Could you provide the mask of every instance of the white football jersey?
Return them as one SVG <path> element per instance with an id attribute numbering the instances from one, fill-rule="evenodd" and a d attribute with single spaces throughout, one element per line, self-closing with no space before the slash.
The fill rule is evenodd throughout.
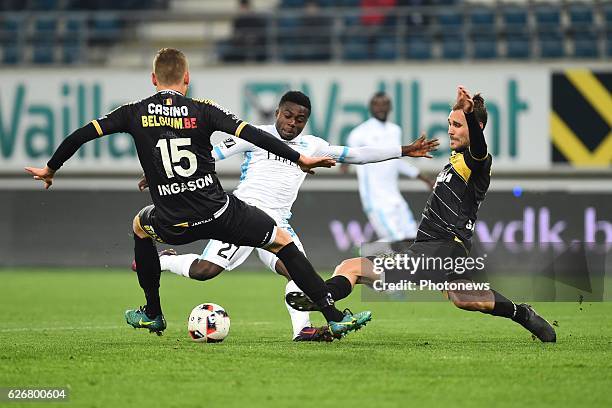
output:
<path id="1" fill-rule="evenodd" d="M 419 170 L 404 160 L 390 160 L 388 161 L 366 164 L 356 168 L 359 184 L 359 191 L 364 211 L 369 212 L 381 208 L 393 207 L 404 201 L 398 186 L 398 180 L 400 173 L 413 178 L 419 176 Z M 349 135 L 347 144 L 352 148 L 364 146 L 376 146 L 381 147 L 401 145 L 401 138 L 402 132 L 399 126 L 390 122 L 382 122 L 374 118 L 371 118 L 355 128 Z"/>
<path id="2" fill-rule="evenodd" d="M 229 137 L 214 146 L 212 154 L 215 160 L 221 160 L 238 153 L 245 155 L 241 168 L 240 182 L 233 194 L 240 199 L 265 211 L 280 224 L 286 223 L 291 216 L 291 209 L 306 175 L 297 164 L 276 155 L 239 138 Z M 341 163 L 348 163 L 359 164 L 382 161 L 401 157 L 401 146 L 350 148 L 346 146 L 333 146 L 319 137 L 301 134 L 292 140 L 287 141 L 282 139 L 274 125 L 263 125 L 257 127 L 283 141 L 293 149 L 306 156 L 322 156 L 334 158 Z"/>

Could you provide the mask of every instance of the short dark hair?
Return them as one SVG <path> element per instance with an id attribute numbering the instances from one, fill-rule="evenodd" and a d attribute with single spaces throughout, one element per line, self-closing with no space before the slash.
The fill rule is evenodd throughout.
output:
<path id="1" fill-rule="evenodd" d="M 378 91 L 371 97 L 370 101 L 370 105 L 374 100 L 374 99 L 381 98 L 386 98 L 390 100 L 390 98 L 385 91 Z"/>
<path id="2" fill-rule="evenodd" d="M 484 99 L 480 93 L 476 93 L 472 98 L 474 105 L 473 110 L 477 121 L 483 124 L 483 129 L 485 128 L 488 120 L 488 115 Z M 451 109 L 456 110 L 462 109 L 458 105 L 456 105 Z"/>
<path id="3" fill-rule="evenodd" d="M 291 102 L 304 107 L 308 110 L 309 116 L 311 111 L 311 103 L 309 97 L 303 93 L 299 91 L 287 91 L 281 98 L 279 103 L 279 107 L 287 102 Z"/>

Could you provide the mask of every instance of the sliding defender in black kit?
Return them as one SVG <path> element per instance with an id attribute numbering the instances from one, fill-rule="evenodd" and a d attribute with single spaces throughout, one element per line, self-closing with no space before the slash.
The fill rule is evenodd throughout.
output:
<path id="1" fill-rule="evenodd" d="M 556 342 L 556 333 L 552 326 L 535 312 L 531 306 L 526 304 L 515 304 L 496 291 L 480 286 L 470 278 L 470 274 L 465 272 L 466 263 L 471 259 L 475 265 L 479 259 L 469 258 L 472 237 L 479 208 L 489 187 L 491 173 L 492 157 L 488 152 L 483 130 L 487 122 L 487 113 L 483 98 L 478 93 L 472 98 L 468 91 L 460 86 L 457 91 L 457 99 L 448 118 L 448 131 L 452 153 L 449 162 L 437 176 L 436 183 L 423 211 L 416 239 L 405 254 L 396 254 L 345 260 L 336 269 L 333 277 L 326 282 L 329 291 L 336 301 L 347 297 L 357 283 L 371 284 L 382 281 L 380 273 L 384 271 L 387 282 L 391 276 L 410 282 L 432 282 L 432 288 L 443 288 L 452 302 L 459 308 L 511 319 L 524 327 L 543 342 Z M 287 303 L 298 310 L 319 310 L 318 305 L 301 292 L 287 293 Z M 416 263 L 406 263 L 407 259 Z"/>
<path id="2" fill-rule="evenodd" d="M 328 322 L 330 331 L 335 335 L 342 336 L 363 326 L 372 318 L 369 311 L 353 314 L 349 311 L 341 312 L 334 306 L 334 301 L 321 278 L 284 230 L 277 228 L 274 220 L 262 211 L 245 203 L 224 191 L 216 175 L 210 137 L 213 132 L 220 131 L 239 137 L 279 156 L 294 162 L 307 172 L 316 167 L 332 167 L 335 163 L 332 159 L 305 157 L 289 147 L 286 143 L 256 128 L 209 100 L 199 100 L 185 97 L 189 82 L 188 61 L 181 51 L 166 48 L 159 51 L 155 57 L 152 81 L 158 92 L 148 98 L 121 106 L 104 117 L 93 121 L 73 133 L 63 141 L 44 168 L 25 168 L 36 180 L 43 180 L 46 189 L 51 186 L 54 174 L 84 143 L 105 135 L 121 132 L 132 134 L 140 163 L 148 182 L 153 204 L 142 209 L 133 220 L 135 262 L 138 266 L 138 281 L 145 294 L 146 305 L 138 309 L 126 311 L 126 322 L 136 328 L 145 328 L 160 334 L 166 327 L 159 296 L 160 264 L 154 241 L 175 245 L 180 245 L 203 239 L 214 239 L 233 244 L 263 248 L 275 254 L 285 265 L 292 279 L 316 303 Z"/>

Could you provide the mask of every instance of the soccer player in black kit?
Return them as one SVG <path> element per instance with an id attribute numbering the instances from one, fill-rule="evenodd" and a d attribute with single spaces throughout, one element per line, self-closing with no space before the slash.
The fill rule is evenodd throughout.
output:
<path id="1" fill-rule="evenodd" d="M 153 65 L 152 82 L 158 91 L 148 98 L 121 106 L 104 117 L 93 121 L 74 132 L 63 141 L 44 168 L 25 167 L 27 171 L 50 188 L 55 173 L 83 144 L 102 136 L 120 132 L 132 134 L 140 162 L 147 180 L 153 204 L 142 209 L 133 220 L 135 262 L 138 266 L 138 281 L 145 294 L 146 306 L 125 312 L 126 322 L 136 328 L 144 328 L 159 334 L 166 328 L 159 295 L 160 265 L 154 241 L 175 245 L 180 245 L 203 239 L 215 239 L 233 244 L 264 248 L 274 253 L 281 259 L 293 280 L 315 301 L 328 322 L 332 334 L 342 336 L 363 326 L 372 318 L 369 311 L 353 314 L 347 310 L 341 312 L 334 306 L 334 302 L 323 281 L 303 254 L 292 241 L 288 233 L 276 226 L 274 220 L 264 212 L 245 203 L 223 190 L 216 175 L 210 137 L 213 132 L 220 131 L 239 137 L 273 153 L 296 163 L 306 172 L 315 167 L 330 167 L 335 163 L 332 159 L 304 157 L 280 140 L 252 126 L 209 100 L 198 100 L 185 97 L 189 82 L 188 60 L 180 50 L 165 48 L 157 53 Z"/>
<path id="2" fill-rule="evenodd" d="M 448 131 L 452 153 L 449 162 L 437 176 L 435 187 L 425 206 L 415 242 L 408 248 L 407 255 L 413 258 L 422 257 L 445 259 L 467 258 L 471 247 L 471 241 L 479 207 L 485 197 L 490 181 L 492 158 L 488 152 L 483 132 L 487 122 L 487 113 L 483 98 L 477 94 L 472 98 L 466 88 L 459 86 L 457 92 L 457 99 L 448 118 Z M 508 318 L 520 324 L 543 342 L 556 342 L 555 329 L 528 304 L 515 304 L 494 290 L 471 290 L 447 290 L 448 298 L 459 308 Z M 371 284 L 382 277 L 375 272 L 376 257 L 346 259 L 336 269 L 333 277 L 326 282 L 329 290 L 336 301 L 347 297 L 357 283 Z M 436 282 L 463 283 L 472 283 L 467 275 L 433 268 L 424 272 L 424 276 Z M 287 294 L 287 302 L 297 310 L 318 310 L 318 306 L 302 293 L 294 292 Z M 407 278 L 406 271 L 394 270 L 395 276 L 402 275 Z"/>

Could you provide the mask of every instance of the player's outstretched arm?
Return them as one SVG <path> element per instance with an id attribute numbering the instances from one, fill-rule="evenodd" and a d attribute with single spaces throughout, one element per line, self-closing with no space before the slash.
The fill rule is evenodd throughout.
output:
<path id="1" fill-rule="evenodd" d="M 379 162 L 399 158 L 403 156 L 420 157 L 431 157 L 428 153 L 437 149 L 439 143 L 437 139 L 427 140 L 424 134 L 418 140 L 407 146 L 385 146 L 381 147 L 373 146 L 354 147 L 342 146 L 335 146 L 327 145 L 320 149 L 316 154 L 324 156 L 332 157 L 342 163 L 349 164 L 363 164 Z"/>
<path id="2" fill-rule="evenodd" d="M 331 167 L 335 165 L 335 160 L 327 157 L 309 157 L 301 155 L 300 153 L 289 147 L 286 143 L 270 134 L 243 121 L 227 110 L 222 108 L 211 101 L 204 101 L 206 119 L 212 123 L 215 129 L 232 135 L 270 152 L 278 156 L 289 160 L 298 164 L 303 171 L 311 173 L 313 168 L 320 167 Z"/>
<path id="3" fill-rule="evenodd" d="M 215 161 L 219 161 L 240 153 L 244 153 L 253 150 L 253 146 L 252 144 L 238 138 L 232 137 L 228 137 L 222 142 L 217 144 L 213 146 L 212 155 Z"/>
<path id="4" fill-rule="evenodd" d="M 409 145 L 405 146 L 402 146 L 402 156 L 416 157 L 420 157 L 433 158 L 429 153 L 438 149 L 439 145 L 438 139 L 428 139 L 424 131 L 419 138 Z"/>
<path id="5" fill-rule="evenodd" d="M 52 157 L 44 168 L 25 167 L 25 170 L 32 175 L 34 179 L 43 181 L 45 184 L 45 189 L 47 189 L 52 185 L 55 172 L 69 159 L 73 156 L 76 151 L 84 144 L 89 141 L 96 139 L 99 134 L 92 122 L 70 134 L 63 142 L 62 142 L 55 152 Z"/>

